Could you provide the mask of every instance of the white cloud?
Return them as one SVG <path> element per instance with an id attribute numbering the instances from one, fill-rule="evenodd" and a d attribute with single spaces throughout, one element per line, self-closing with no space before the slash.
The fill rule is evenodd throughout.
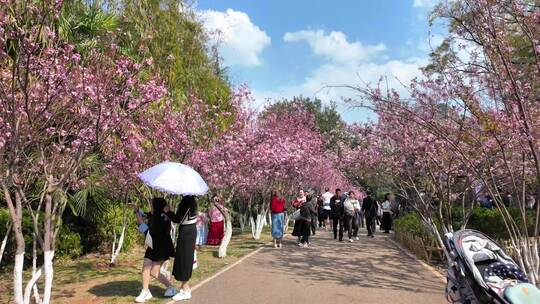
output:
<path id="1" fill-rule="evenodd" d="M 324 57 L 326 61 L 319 66 L 315 67 L 302 81 L 296 84 L 279 87 L 271 91 L 255 91 L 254 96 L 256 100 L 254 107 L 260 110 L 264 105 L 282 98 L 289 98 L 300 95 L 318 98 L 325 102 L 334 101 L 338 102 L 338 109 L 344 119 L 349 122 L 362 121 L 377 118 L 374 114 L 366 110 L 356 109 L 351 110 L 349 106 L 340 102 L 344 99 L 357 97 L 356 91 L 343 87 L 347 85 L 362 86 L 369 85 L 373 87 L 379 84 L 379 80 L 384 76 L 384 81 L 381 85 L 384 90 L 387 84 L 389 89 L 394 89 L 404 96 L 409 95 L 406 87 L 412 79 L 422 76 L 419 68 L 429 63 L 426 57 L 420 58 L 413 55 L 407 56 L 400 60 L 392 60 L 385 54 L 387 49 L 384 44 L 366 45 L 358 41 L 348 41 L 346 35 L 340 32 L 331 32 L 327 34 L 321 30 L 305 30 L 286 34 L 283 39 L 287 42 L 307 41 L 311 49 L 312 53 Z M 424 47 L 427 43 L 423 46 L 414 46 L 415 50 Z M 439 36 L 434 41 L 439 44 Z"/>
<path id="2" fill-rule="evenodd" d="M 314 54 L 323 56 L 329 60 L 338 63 L 351 63 L 368 60 L 380 54 L 388 48 L 382 43 L 374 45 L 364 45 L 359 41 L 349 42 L 345 34 L 338 31 L 331 31 L 330 33 L 326 33 L 322 30 L 301 30 L 303 31 L 291 32 L 286 32 L 283 38 L 285 42 L 291 42 L 306 41 L 310 46 Z"/>
<path id="3" fill-rule="evenodd" d="M 229 9 L 225 12 L 211 10 L 201 11 L 201 18 L 211 38 L 211 42 L 219 46 L 221 56 L 224 58 L 225 65 L 230 66 L 236 65 L 247 66 L 256 66 L 262 64 L 261 54 L 265 48 L 271 44 L 271 39 L 267 34 L 251 21 L 249 16 L 244 12 Z"/>
<path id="4" fill-rule="evenodd" d="M 255 91 L 254 96 L 256 100 L 255 108 L 259 110 L 269 103 L 284 98 L 289 98 L 300 95 L 318 98 L 325 102 L 336 101 L 340 112 L 346 121 L 350 122 L 374 119 L 374 114 L 357 109 L 351 110 L 348 105 L 339 102 L 344 98 L 356 98 L 356 91 L 339 86 L 350 85 L 363 86 L 367 84 L 373 87 L 377 85 L 382 77 L 386 78 L 381 85 L 384 90 L 387 84 L 389 89 L 394 89 L 404 96 L 409 95 L 405 87 L 411 80 L 422 75 L 419 68 L 427 64 L 427 58 L 411 58 L 404 60 L 390 60 L 382 63 L 368 62 L 363 62 L 355 64 L 343 64 L 331 62 L 322 65 L 313 70 L 300 84 L 280 87 L 273 91 Z"/>
<path id="5" fill-rule="evenodd" d="M 413 5 L 413 7 L 422 8 L 430 8 L 436 5 L 439 1 L 440 0 L 414 0 Z"/>

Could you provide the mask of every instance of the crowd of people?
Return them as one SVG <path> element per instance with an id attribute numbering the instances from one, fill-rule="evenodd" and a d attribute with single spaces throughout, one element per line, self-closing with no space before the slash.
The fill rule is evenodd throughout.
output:
<path id="1" fill-rule="evenodd" d="M 194 196 L 184 196 L 176 211 L 171 211 L 164 198 L 152 198 L 150 212 L 144 212 L 132 204 L 136 217 L 140 232 L 144 234 L 146 247 L 142 272 L 142 290 L 135 300 L 139 303 L 145 302 L 153 297 L 149 289 L 149 283 L 152 276 L 166 287 L 165 296 L 177 301 L 191 299 L 191 290 L 189 284 L 196 261 L 195 250 L 198 246 L 221 244 L 224 234 L 223 200 L 218 196 L 213 196 L 207 213 L 200 211 Z M 394 197 L 390 193 L 386 194 L 382 203 L 378 202 L 369 190 L 365 193 L 343 192 L 336 188 L 333 194 L 327 189 L 321 194 L 300 190 L 289 206 L 293 209 L 294 228 L 291 234 L 298 238 L 299 247 L 310 247 L 311 237 L 317 233 L 317 229 L 325 230 L 332 229 L 334 240 L 343 241 L 345 231 L 349 242 L 359 240 L 359 228 L 367 227 L 367 236 L 373 237 L 378 222 L 381 230 L 388 234 L 392 227 L 393 218 L 399 211 L 399 206 L 395 204 Z M 286 200 L 276 189 L 272 193 L 270 205 L 273 244 L 274 248 L 282 248 L 288 220 L 286 216 L 287 206 Z M 161 272 L 162 265 L 173 256 L 174 258 L 172 276 L 180 282 L 180 290 L 175 288 L 169 278 Z M 171 230 L 173 222 L 178 224 L 176 249 L 171 236 Z"/>
<path id="2" fill-rule="evenodd" d="M 389 233 L 392 228 L 393 219 L 399 212 L 399 205 L 395 201 L 394 196 L 390 193 L 385 194 L 382 204 L 375 199 L 370 190 L 363 193 L 357 193 L 353 191 L 343 192 L 337 188 L 332 194 L 328 188 L 320 195 L 300 189 L 297 195 L 290 204 L 294 211 L 292 215 L 294 221 L 293 236 L 297 237 L 299 247 L 310 247 L 310 237 L 316 234 L 317 228 L 324 230 L 332 229 L 334 240 L 343 241 L 345 232 L 349 242 L 359 241 L 359 228 L 367 228 L 367 237 L 373 237 L 378 223 L 380 228 L 385 233 Z M 286 230 L 285 215 L 287 208 L 285 199 L 275 190 L 272 194 L 270 208 L 272 219 L 273 248 L 281 248 L 284 231 Z"/>

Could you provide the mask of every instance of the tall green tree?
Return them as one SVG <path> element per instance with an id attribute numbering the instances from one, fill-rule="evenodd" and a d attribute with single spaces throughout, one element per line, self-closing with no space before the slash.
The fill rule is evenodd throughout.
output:
<path id="1" fill-rule="evenodd" d="M 123 36 L 121 38 L 121 45 L 132 52 L 132 57 L 153 58 L 155 67 L 167 82 L 171 96 L 176 100 L 178 106 L 189 100 L 188 95 L 193 94 L 210 104 L 226 110 L 233 109 L 228 105 L 231 92 L 225 69 L 221 67 L 218 54 L 212 50 L 202 24 L 188 4 L 181 0 L 131 0 L 127 1 L 115 0 L 109 2 L 108 7 L 117 9 L 117 14 L 122 17 Z"/>

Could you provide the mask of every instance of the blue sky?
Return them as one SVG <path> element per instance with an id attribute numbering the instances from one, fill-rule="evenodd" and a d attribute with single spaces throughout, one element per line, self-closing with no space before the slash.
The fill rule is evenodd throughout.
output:
<path id="1" fill-rule="evenodd" d="M 320 98 L 326 102 L 333 100 L 339 103 L 338 109 L 347 122 L 362 121 L 374 118 L 373 114 L 361 109 L 351 109 L 340 101 L 344 98 L 354 96 L 353 92 L 342 89 L 326 89 L 326 85 L 358 84 L 362 82 L 375 83 L 382 76 L 387 76 L 391 86 L 399 88 L 399 82 L 407 82 L 414 77 L 419 76 L 418 67 L 425 65 L 429 51 L 440 43 L 443 32 L 442 28 L 429 28 L 427 16 L 434 4 L 435 0 L 338 0 L 334 1 L 312 0 L 198 0 L 197 7 L 214 43 L 218 45 L 233 84 L 248 83 L 256 99 L 255 107 L 261 108 L 268 102 L 297 95 Z"/>

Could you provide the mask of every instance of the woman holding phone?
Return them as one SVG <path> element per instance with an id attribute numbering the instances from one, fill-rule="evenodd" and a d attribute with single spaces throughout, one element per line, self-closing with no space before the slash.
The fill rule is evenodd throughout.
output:
<path id="1" fill-rule="evenodd" d="M 167 277 L 160 273 L 161 265 L 171 257 L 173 257 L 175 252 L 170 233 L 171 227 L 171 222 L 168 216 L 164 214 L 164 209 L 168 208 L 164 198 L 153 198 L 151 201 L 151 211 L 147 213 L 142 212 L 137 205 L 131 205 L 135 212 L 137 217 L 137 222 L 139 225 L 139 230 L 146 235 L 150 234 L 152 241 L 152 246 L 147 247 L 144 257 L 142 272 L 142 290 L 135 300 L 138 304 L 149 300 L 153 297 L 149 289 L 150 278 L 152 277 L 159 280 L 166 288 L 165 297 L 173 297 L 177 292 Z"/>

